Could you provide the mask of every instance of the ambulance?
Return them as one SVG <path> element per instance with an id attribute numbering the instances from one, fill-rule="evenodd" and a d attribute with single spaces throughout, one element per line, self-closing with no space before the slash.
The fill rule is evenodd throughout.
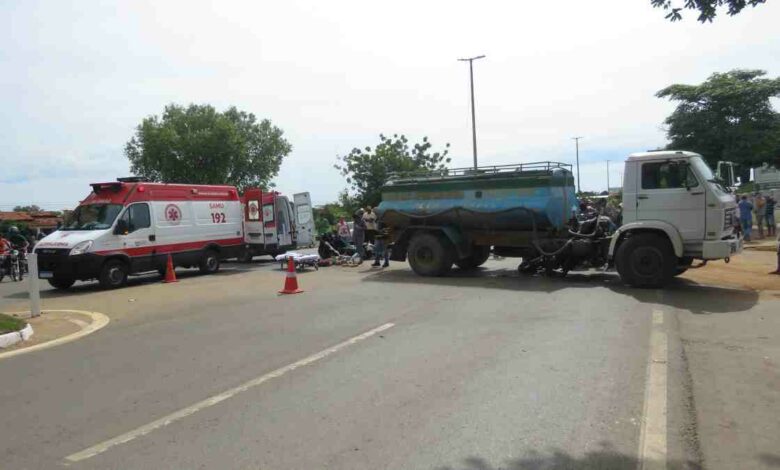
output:
<path id="1" fill-rule="evenodd" d="M 251 261 L 254 256 L 267 255 L 273 256 L 294 249 L 313 245 L 315 228 L 310 196 L 308 192 L 294 194 L 292 200 L 276 191 L 266 192 L 259 189 L 247 189 L 242 198 L 244 205 L 244 250 L 239 259 L 245 262 Z"/>
<path id="2" fill-rule="evenodd" d="M 73 212 L 69 221 L 58 230 L 41 240 L 34 249 L 38 257 L 39 277 L 47 280 L 55 288 L 68 289 L 75 281 L 97 279 L 104 288 L 123 287 L 129 275 L 153 272 L 164 274 L 169 254 L 175 266 L 199 268 L 202 273 L 216 273 L 219 269 L 221 260 L 242 256 L 244 248 L 242 200 L 234 186 L 150 183 L 136 177 L 120 178 L 115 182 L 91 184 L 92 192 Z"/>

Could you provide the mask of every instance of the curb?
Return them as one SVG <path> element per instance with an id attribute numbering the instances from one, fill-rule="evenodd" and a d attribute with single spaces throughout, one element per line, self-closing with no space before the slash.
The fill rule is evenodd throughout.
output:
<path id="1" fill-rule="evenodd" d="M 6 348 L 10 346 L 14 345 L 19 342 L 29 339 L 33 334 L 33 330 L 31 325 L 28 322 L 25 327 L 18 331 L 7 333 L 0 335 L 0 348 Z"/>
<path id="2" fill-rule="evenodd" d="M 94 312 L 77 310 L 46 310 L 47 313 L 60 312 L 66 312 L 77 313 L 89 316 L 93 320 L 90 324 L 84 327 L 80 330 L 74 333 L 42 343 L 21 349 L 0 353 L 0 360 L 19 355 L 46 349 L 70 342 L 93 333 L 106 326 L 110 321 L 109 317 L 102 313 L 98 312 Z"/>

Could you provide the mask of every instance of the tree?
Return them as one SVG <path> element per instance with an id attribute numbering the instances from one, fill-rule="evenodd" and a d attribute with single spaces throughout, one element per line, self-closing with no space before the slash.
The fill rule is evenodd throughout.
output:
<path id="1" fill-rule="evenodd" d="M 363 149 L 355 148 L 348 154 L 338 158 L 338 162 L 335 166 L 345 178 L 351 189 L 354 193 L 354 197 L 359 206 L 377 206 L 381 200 L 381 188 L 387 181 L 391 173 L 416 173 L 442 169 L 451 161 L 447 156 L 450 144 L 446 143 L 444 151 L 430 153 L 432 145 L 425 136 L 421 142 L 410 147 L 408 140 L 404 135 L 395 134 L 390 138 L 380 134 L 380 142 L 374 149 L 367 147 Z M 346 192 L 340 198 L 343 206 L 352 205 L 349 200 L 351 196 Z"/>
<path id="2" fill-rule="evenodd" d="M 130 162 L 133 173 L 153 181 L 161 181 L 197 184 L 231 184 L 243 189 L 249 187 L 267 188 L 271 178 L 277 175 L 282 161 L 292 150 L 290 143 L 283 138 L 283 131 L 266 119 L 258 121 L 253 114 L 240 111 L 233 107 L 222 113 L 218 112 L 210 105 L 190 105 L 186 108 L 172 103 L 166 107 L 161 117 L 153 116 L 145 118 L 136 129 L 136 133 L 125 146 L 125 154 Z"/>
<path id="3" fill-rule="evenodd" d="M 668 127 L 667 134 L 670 141 L 667 149 L 690 150 L 702 154 L 712 167 L 720 160 L 732 161 L 743 165 L 741 173 L 745 182 L 745 173 L 752 166 L 757 166 L 764 162 L 775 162 L 780 156 L 780 115 L 771 107 L 770 98 L 780 96 L 780 79 L 761 78 L 767 73 L 759 70 L 733 70 L 726 73 L 714 73 L 701 85 L 690 85 L 676 84 L 659 91 L 655 96 L 680 102 L 674 112 L 664 121 Z"/>
<path id="4" fill-rule="evenodd" d="M 13 209 L 14 212 L 36 213 L 41 211 L 41 208 L 39 206 L 32 204 L 34 205 L 24 206 L 15 206 Z"/>
<path id="5" fill-rule="evenodd" d="M 708 22 L 712 22 L 717 14 L 717 8 L 724 6 L 728 7 L 727 13 L 731 16 L 736 15 L 748 6 L 755 7 L 766 2 L 766 0 L 651 0 L 652 6 L 667 11 L 666 19 L 674 22 L 682 19 L 681 11 L 685 9 L 692 10 L 696 10 L 699 12 L 698 21 L 703 23 Z"/>

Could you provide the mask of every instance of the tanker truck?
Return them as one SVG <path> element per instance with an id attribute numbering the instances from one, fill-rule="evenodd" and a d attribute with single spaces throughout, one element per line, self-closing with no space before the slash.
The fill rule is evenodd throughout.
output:
<path id="1" fill-rule="evenodd" d="M 742 251 L 742 239 L 736 232 L 736 202 L 715 176 L 699 154 L 679 151 L 657 151 L 632 154 L 625 160 L 622 223 L 619 228 L 604 216 L 581 213 L 570 164 L 550 162 L 444 170 L 422 174 L 394 176 L 382 189 L 382 201 L 377 210 L 381 224 L 389 231 L 391 239 L 391 260 L 408 261 L 414 273 L 424 276 L 443 276 L 455 266 L 463 270 L 473 269 L 485 263 L 491 252 L 500 256 L 522 258 L 518 270 L 523 273 L 560 273 L 587 268 L 616 269 L 624 283 L 637 287 L 660 287 L 692 266 L 694 260 L 725 260 Z"/>

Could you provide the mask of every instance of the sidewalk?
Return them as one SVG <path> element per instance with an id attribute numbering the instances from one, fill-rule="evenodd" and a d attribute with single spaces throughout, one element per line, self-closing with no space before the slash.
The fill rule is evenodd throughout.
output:
<path id="1" fill-rule="evenodd" d="M 680 334 L 692 383 L 692 392 L 698 426 L 698 435 L 705 466 L 708 470 L 757 469 L 777 469 L 780 465 L 780 422 L 777 417 L 780 406 L 780 276 L 766 274 L 776 268 L 776 255 L 774 251 L 746 250 L 727 264 L 721 261 L 688 272 L 681 276 L 699 283 L 723 286 L 756 293 L 754 306 L 742 311 L 708 314 L 697 314 L 690 311 L 679 311 L 678 316 Z"/>
<path id="2" fill-rule="evenodd" d="M 0 360 L 4 352 L 15 351 L 32 347 L 74 334 L 90 326 L 93 322 L 93 318 L 85 314 L 69 311 L 54 311 L 52 312 L 44 312 L 41 316 L 34 318 L 30 318 L 30 313 L 18 314 L 9 314 L 25 320 L 32 325 L 34 333 L 28 340 L 20 342 L 6 348 L 0 349 Z"/>

